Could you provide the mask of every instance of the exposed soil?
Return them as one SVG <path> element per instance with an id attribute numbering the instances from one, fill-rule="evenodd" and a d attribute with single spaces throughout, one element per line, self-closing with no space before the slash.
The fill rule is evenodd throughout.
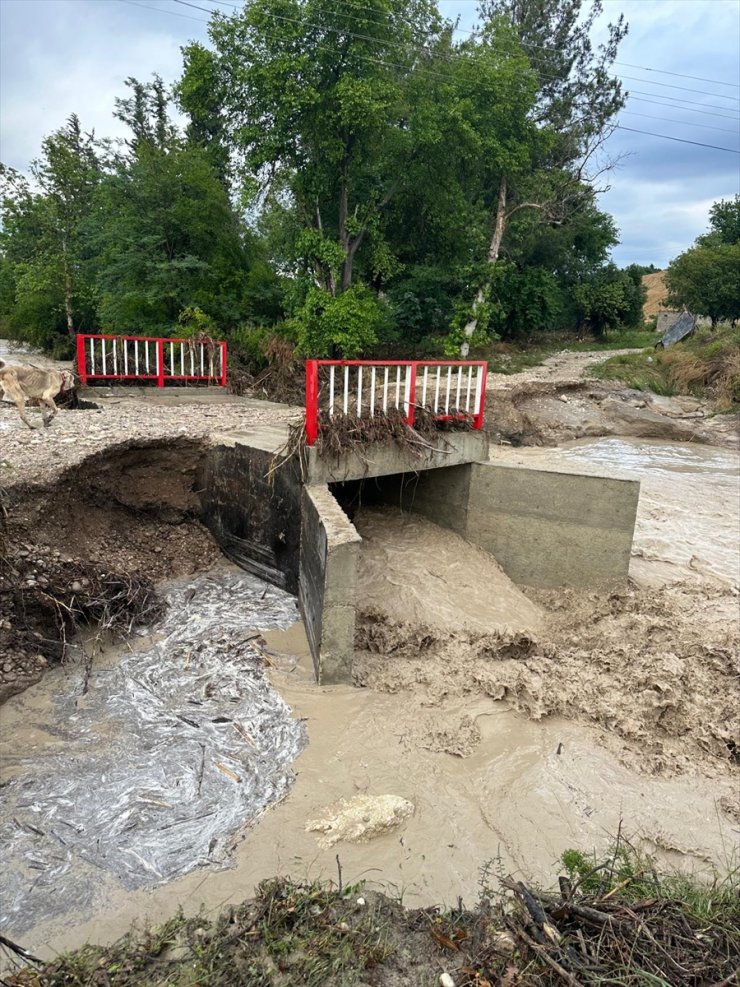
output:
<path id="1" fill-rule="evenodd" d="M 563 352 L 548 358 L 542 365 L 511 375 L 491 374 L 488 379 L 486 429 L 494 443 L 518 446 L 556 446 L 579 438 L 609 436 L 613 435 L 737 447 L 740 433 L 740 415 L 712 415 L 709 403 L 693 397 L 664 397 L 626 387 L 619 382 L 589 379 L 588 368 L 613 356 L 638 352 L 634 350 L 604 352 Z"/>
<path id="2" fill-rule="evenodd" d="M 174 439 L 167 444 L 130 441 L 91 456 L 82 466 L 67 468 L 49 486 L 17 485 L 5 491 L 4 504 L 6 514 L 0 556 L 0 702 L 39 680 L 48 662 L 64 660 L 67 642 L 77 628 L 90 624 L 123 634 L 139 621 L 153 616 L 157 606 L 154 580 L 207 569 L 220 554 L 216 545 L 198 519 L 198 466 L 203 446 L 190 440 Z"/>
<path id="3" fill-rule="evenodd" d="M 665 283 L 665 271 L 659 271 L 643 275 L 642 282 L 647 292 L 647 296 L 643 308 L 643 318 L 647 320 L 651 317 L 656 315 L 660 310 L 665 308 L 665 298 L 667 293 L 667 289 Z"/>

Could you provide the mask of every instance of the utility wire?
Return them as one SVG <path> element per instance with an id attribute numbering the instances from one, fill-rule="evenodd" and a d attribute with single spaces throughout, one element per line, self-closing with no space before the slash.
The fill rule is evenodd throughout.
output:
<path id="1" fill-rule="evenodd" d="M 622 126 L 618 124 L 614 128 L 655 137 L 723 151 L 740 155 L 740 151 L 696 141 L 663 135 Z M 167 13 L 203 23 L 210 23 L 202 19 L 180 14 L 177 12 L 155 7 L 151 7 L 145 4 L 140 3 L 135 0 L 120 0 L 122 2 L 152 11 L 157 11 L 163 13 Z M 404 68 L 398 64 L 379 59 L 375 59 L 370 56 L 361 55 L 357 56 L 363 60 L 368 61 L 388 67 L 393 67 Z M 183 5 L 207 12 L 212 12 L 205 8 L 197 6 L 184 0 L 173 0 Z M 432 73 L 427 70 L 423 70 L 427 76 L 435 75 L 439 78 L 446 79 L 441 73 Z M 329 50 L 320 45 L 316 45 L 315 47 L 322 50 Z M 670 106 L 673 104 L 661 103 L 655 105 L 664 106 Z M 687 109 L 686 112 L 698 112 L 700 111 Z M 642 102 L 652 102 L 643 98 Z M 707 114 L 714 116 L 719 116 L 719 114 Z M 368 40 L 378 40 L 368 37 Z M 676 106 L 677 109 L 683 109 L 679 106 Z M 298 23 L 304 23 L 300 21 L 295 21 Z M 727 119 L 733 119 L 731 116 Z"/>
<path id="2" fill-rule="evenodd" d="M 646 99 L 639 96 L 634 96 L 631 90 L 627 92 L 627 100 L 648 103 L 673 110 L 677 109 L 687 113 L 701 114 L 703 116 L 710 116 L 733 121 L 738 121 L 738 116 L 712 112 L 708 110 L 694 109 L 694 108 L 673 103 L 660 102 L 653 99 Z"/>
<path id="3" fill-rule="evenodd" d="M 659 138 L 718 150 L 740 155 L 740 150 L 718 146 L 676 137 L 638 130 L 634 128 L 627 127 L 617 124 L 616 129 L 623 130 Z"/>
<path id="4" fill-rule="evenodd" d="M 638 65 L 615 60 L 614 64 L 624 65 L 626 67 L 682 78 L 725 86 L 731 88 L 740 89 L 740 84 L 729 83 L 724 81 L 658 69 L 654 67 Z M 353 10 L 364 10 L 378 14 L 378 8 L 347 3 L 346 0 L 338 0 Z M 241 9 L 243 5 L 223 0 L 211 0 L 216 4 L 235 9 Z M 462 33 L 475 36 L 479 31 L 457 27 L 453 27 L 453 33 Z M 526 46 L 548 51 L 558 51 L 558 49 L 547 46 L 537 45 L 533 43 L 526 43 Z M 708 94 L 721 96 L 721 94 L 710 93 Z M 360 20 L 355 14 L 354 19 Z"/>
<path id="5" fill-rule="evenodd" d="M 664 123 L 673 123 L 696 128 L 707 129 L 719 132 L 728 133 L 738 137 L 740 131 L 719 127 L 671 118 L 658 117 L 654 115 L 641 113 L 633 110 L 626 109 L 619 112 L 623 114 L 631 115 L 658 121 Z"/>
<path id="6" fill-rule="evenodd" d="M 320 30 L 343 35 L 363 41 L 369 41 L 375 44 L 384 45 L 388 47 L 403 48 L 403 43 L 396 41 L 386 41 L 380 38 L 375 38 L 369 34 L 361 34 L 351 31 L 346 31 L 341 28 L 318 24 L 303 20 L 297 17 L 287 17 L 283 14 L 277 14 L 269 13 L 268 17 L 291 24 L 299 24 L 305 27 L 312 27 Z M 699 106 L 703 109 L 726 110 L 733 113 L 732 107 L 726 106 L 719 106 L 714 103 L 697 103 L 696 100 L 685 99 L 681 96 L 670 96 L 659 93 L 644 92 L 639 89 L 632 90 L 643 96 L 657 96 L 661 99 L 672 100 L 669 106 L 675 103 L 684 103 L 688 105 Z M 194 10 L 201 10 L 205 13 L 218 13 L 211 7 L 202 7 L 187 0 L 172 0 L 183 7 L 190 7 Z M 556 77 L 544 75 L 544 78 L 549 78 L 553 81 L 558 81 Z M 430 50 L 417 48 L 417 52 L 427 52 Z M 734 119 L 733 116 L 726 119 Z"/>

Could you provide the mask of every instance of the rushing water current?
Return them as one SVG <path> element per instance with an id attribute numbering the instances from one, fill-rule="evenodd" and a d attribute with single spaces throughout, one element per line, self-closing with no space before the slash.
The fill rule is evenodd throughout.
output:
<path id="1" fill-rule="evenodd" d="M 94 661 L 89 691 L 83 696 L 83 669 L 80 663 L 51 671 L 40 686 L 11 702 L 3 712 L 0 741 L 6 778 L 0 827 L 3 861 L 0 871 L 0 924 L 22 931 L 32 923 L 89 902 L 101 881 L 111 878 L 128 890 L 171 880 L 198 866 L 220 867 L 227 863 L 235 834 L 270 803 L 284 795 L 293 780 L 290 765 L 306 743 L 305 729 L 265 677 L 256 629 L 287 627 L 297 619 L 294 599 L 233 567 L 223 565 L 201 576 L 174 581 L 167 590 L 168 609 L 161 623 L 130 643 L 115 662 Z"/>

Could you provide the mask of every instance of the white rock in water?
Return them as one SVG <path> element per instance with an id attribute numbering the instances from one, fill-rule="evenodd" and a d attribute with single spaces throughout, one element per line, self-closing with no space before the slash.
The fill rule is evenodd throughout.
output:
<path id="1" fill-rule="evenodd" d="M 399 825 L 414 812 L 414 804 L 396 795 L 371 796 L 362 794 L 355 797 L 348 801 L 343 799 L 324 810 L 324 817 L 306 822 L 306 830 L 320 832 L 319 843 L 322 847 L 327 848 L 342 840 L 357 842 L 370 840 L 385 833 Z"/>

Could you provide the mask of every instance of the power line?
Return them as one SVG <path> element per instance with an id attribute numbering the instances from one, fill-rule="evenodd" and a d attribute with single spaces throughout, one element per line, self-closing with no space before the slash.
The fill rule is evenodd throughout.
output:
<path id="1" fill-rule="evenodd" d="M 623 130 L 654 137 L 718 150 L 740 155 L 740 150 L 707 144 L 706 143 L 694 141 L 666 135 L 658 134 L 624 126 L 617 124 L 616 129 Z"/>
<path id="2" fill-rule="evenodd" d="M 627 96 L 628 101 L 634 101 L 652 104 L 660 107 L 672 109 L 677 109 L 687 113 L 700 114 L 704 116 L 710 116 L 733 121 L 739 120 L 737 116 L 713 112 L 706 110 L 706 111 L 676 104 L 661 102 L 655 100 L 642 98 L 634 95 L 628 91 Z"/>
<path id="3" fill-rule="evenodd" d="M 664 104 L 669 106 L 673 103 L 686 103 L 684 104 L 706 108 L 717 109 L 735 113 L 740 116 L 740 110 L 736 111 L 729 107 L 683 99 L 682 97 L 674 97 L 666 95 L 636 90 L 628 90 L 628 93 L 637 93 L 643 96 L 658 97 L 659 99 L 670 100 L 673 102 Z M 736 117 L 729 117 L 733 119 Z"/>
<path id="4" fill-rule="evenodd" d="M 697 123 L 670 118 L 659 117 L 654 115 L 641 113 L 633 110 L 622 110 L 620 113 L 637 116 L 661 122 L 674 123 L 692 127 L 712 130 L 727 133 L 738 136 L 740 132 L 732 129 Z"/>
<path id="5" fill-rule="evenodd" d="M 678 73 L 666 70 L 655 69 L 651 67 L 636 65 L 615 60 L 615 64 L 619 64 L 628 67 L 672 76 L 691 79 L 698 81 L 707 82 L 732 88 L 740 89 L 740 84 L 734 84 L 719 80 Z"/>
<path id="6" fill-rule="evenodd" d="M 649 72 L 725 86 L 731 88 L 740 89 L 740 84 L 729 83 L 724 81 L 664 70 L 649 66 L 638 65 L 615 60 L 614 64 Z M 216 4 L 235 9 L 241 9 L 241 5 L 225 0 L 211 0 Z M 461 33 L 473 36 L 480 32 L 473 29 L 466 29 L 458 27 L 453 27 L 453 33 Z M 351 4 L 353 10 L 363 10 L 378 13 L 377 8 L 368 6 Z M 537 45 L 533 43 L 526 43 L 526 46 L 548 51 L 558 51 L 558 49 L 547 46 Z M 735 99 L 737 97 L 724 97 L 720 94 L 714 93 L 706 93 L 706 94 Z M 351 6 L 344 0 L 338 0 L 347 6 Z M 638 80 L 648 82 L 652 80 Z M 359 19 L 355 15 L 354 19 Z M 702 90 L 693 90 L 699 92 Z"/>
<path id="7" fill-rule="evenodd" d="M 645 135 L 733 153 L 740 154 L 740 151 L 681 138 L 644 131 L 616 124 L 615 128 Z M 122 0 L 122 2 L 137 6 L 152 11 L 167 13 L 203 23 L 210 23 L 202 19 L 180 14 L 176 12 L 139 3 L 135 0 Z M 364 55 L 358 55 L 363 60 L 389 67 L 403 68 L 405 66 Z M 212 12 L 205 8 L 197 6 L 184 0 L 174 0 L 174 2 L 205 12 Z M 423 70 L 426 75 L 430 76 L 435 75 L 439 78 L 446 79 L 447 77 L 439 73 L 432 73 L 428 70 Z M 331 51 L 320 45 L 314 45 L 318 49 Z M 668 103 L 656 103 L 660 106 L 672 106 Z M 700 112 L 697 110 L 686 109 L 686 112 Z M 368 36 L 367 40 L 373 41 L 378 40 Z M 653 102 L 643 98 L 642 102 Z M 290 18 L 297 23 L 304 23 Z M 707 114 L 714 116 L 719 116 L 719 114 Z M 684 109 L 680 106 L 676 106 L 677 109 Z M 268 37 L 274 37 L 265 32 Z M 733 119 L 731 116 L 726 119 Z M 705 104 L 695 104 L 701 106 Z"/>
<path id="8" fill-rule="evenodd" d="M 311 23 L 301 19 L 278 14 L 272 13 L 268 15 L 274 19 L 290 23 L 295 23 L 343 35 L 389 47 L 404 48 L 403 43 L 385 40 L 368 35 L 326 25 Z M 629 75 L 622 78 L 668 88 L 674 88 L 689 92 L 733 100 L 740 103 L 740 99 L 733 96 L 728 96 L 688 87 L 684 87 L 641 79 Z M 211 14 L 219 13 L 215 8 L 201 6 L 186 0 L 171 0 L 175 3 Z M 554 49 L 521 41 L 523 47 L 535 48 L 546 51 L 556 51 Z M 731 107 L 702 103 L 696 105 L 731 111 Z M 223 6 L 239 9 L 239 5 L 223 0 L 213 0 Z M 668 95 L 662 98 L 693 102 L 680 97 L 672 97 Z M 331 12 L 318 9 L 314 12 L 319 15 Z M 546 78 L 557 81 L 557 77 L 541 74 Z M 429 48 L 415 49 L 420 52 L 430 52 Z M 376 26 L 385 26 L 379 21 L 371 21 Z M 643 95 L 663 96 L 663 94 L 647 93 Z M 359 20 L 350 14 L 351 19 Z"/>
<path id="9" fill-rule="evenodd" d="M 207 24 L 210 22 L 200 18 L 178 12 L 158 7 L 154 7 L 143 3 L 137 2 L 137 0 L 119 0 L 121 2 L 147 10 L 157 12 L 159 12 L 201 23 Z"/>

